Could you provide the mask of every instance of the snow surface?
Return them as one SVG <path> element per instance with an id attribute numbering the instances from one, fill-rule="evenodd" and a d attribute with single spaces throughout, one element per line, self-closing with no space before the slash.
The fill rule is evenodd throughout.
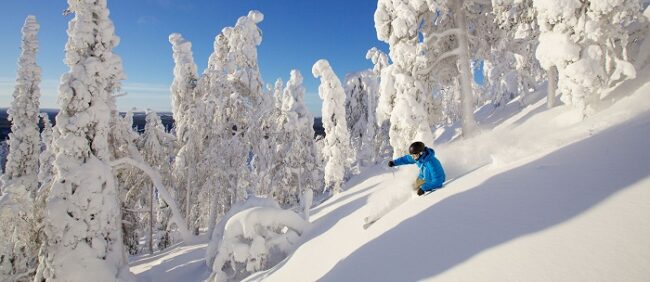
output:
<path id="1" fill-rule="evenodd" d="M 395 171 L 381 165 L 369 168 L 346 183 L 342 192 L 313 207 L 310 215 L 311 229 L 303 235 L 305 241 L 292 255 L 272 269 L 249 276 L 248 281 L 403 281 L 426 280 L 462 281 L 646 281 L 650 275 L 650 166 L 650 152 L 647 148 L 650 137 L 650 101 L 648 97 L 650 72 L 647 68 L 634 79 L 617 86 L 599 105 L 601 111 L 583 120 L 580 112 L 565 105 L 547 110 L 543 99 L 506 119 L 494 128 L 471 139 L 435 146 L 437 153 L 451 178 L 469 171 L 440 190 L 424 197 L 414 197 L 408 192 L 415 168 L 408 167 Z M 131 270 L 143 281 L 202 281 L 209 275 L 202 256 L 205 243 L 179 247 L 153 257 L 134 260 Z M 362 226 L 365 217 L 389 206 L 387 213 L 365 231 Z M 475 171 L 470 170 L 487 161 L 492 163 Z"/>

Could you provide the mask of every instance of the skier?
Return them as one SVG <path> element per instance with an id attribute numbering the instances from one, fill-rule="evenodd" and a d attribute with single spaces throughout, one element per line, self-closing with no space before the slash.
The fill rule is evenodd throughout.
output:
<path id="1" fill-rule="evenodd" d="M 439 160 L 435 157 L 435 153 L 433 149 L 426 147 L 424 143 L 418 141 L 411 144 L 409 148 L 409 154 L 394 160 L 388 161 L 388 166 L 391 167 L 409 164 L 417 164 L 420 170 L 418 177 L 414 185 L 414 191 L 416 188 L 418 197 L 428 191 L 432 191 L 443 186 L 445 179 L 445 173 Z"/>

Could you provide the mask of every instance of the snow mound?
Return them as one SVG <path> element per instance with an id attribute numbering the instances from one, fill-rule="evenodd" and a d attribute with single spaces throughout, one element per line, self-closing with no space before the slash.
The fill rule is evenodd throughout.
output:
<path id="1" fill-rule="evenodd" d="M 213 233 L 213 241 L 210 248 L 213 253 L 216 248 L 215 256 L 211 259 L 205 259 L 212 262 L 212 268 L 213 272 L 209 279 L 211 281 L 219 281 L 240 280 L 254 272 L 266 269 L 276 264 L 285 258 L 293 249 L 298 244 L 300 236 L 307 230 L 309 224 L 299 215 L 289 210 L 280 209 L 277 203 L 263 199 L 254 199 L 248 202 L 249 209 L 244 209 L 228 218 L 223 225 L 223 233 L 217 247 L 214 239 L 219 233 Z M 262 206 L 253 206 L 258 204 Z"/>

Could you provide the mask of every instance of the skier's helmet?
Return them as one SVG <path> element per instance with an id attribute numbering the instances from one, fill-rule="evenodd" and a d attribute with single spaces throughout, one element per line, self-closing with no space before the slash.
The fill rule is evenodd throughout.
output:
<path id="1" fill-rule="evenodd" d="M 426 148 L 424 143 L 418 141 L 411 144 L 409 148 L 409 154 L 419 157 L 425 150 L 425 148 Z M 413 158 L 417 159 L 416 157 Z"/>

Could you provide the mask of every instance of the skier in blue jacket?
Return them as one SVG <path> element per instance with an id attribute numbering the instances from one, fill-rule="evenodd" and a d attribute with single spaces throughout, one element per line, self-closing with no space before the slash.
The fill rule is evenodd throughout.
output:
<path id="1" fill-rule="evenodd" d="M 389 167 L 411 164 L 417 164 L 420 170 L 419 174 L 414 186 L 417 191 L 418 197 L 428 191 L 432 191 L 443 186 L 445 179 L 445 173 L 439 160 L 435 157 L 435 153 L 433 149 L 426 147 L 424 143 L 420 142 L 413 142 L 409 148 L 409 154 L 394 160 L 388 162 Z"/>

